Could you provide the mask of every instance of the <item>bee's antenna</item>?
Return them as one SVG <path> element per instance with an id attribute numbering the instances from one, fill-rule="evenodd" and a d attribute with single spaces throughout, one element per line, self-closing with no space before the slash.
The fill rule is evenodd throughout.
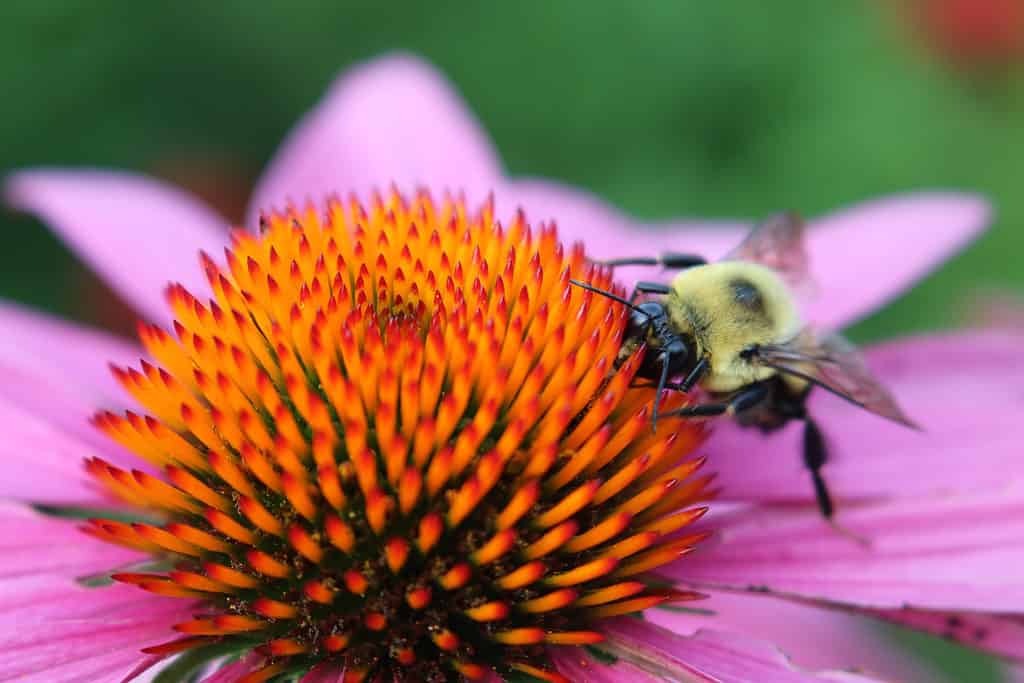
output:
<path id="1" fill-rule="evenodd" d="M 653 318 L 652 314 L 640 308 L 630 301 L 611 292 L 596 287 L 587 283 L 573 279 L 569 279 L 570 283 L 589 291 L 596 293 L 618 302 L 626 306 L 632 310 L 645 315 L 649 318 Z"/>

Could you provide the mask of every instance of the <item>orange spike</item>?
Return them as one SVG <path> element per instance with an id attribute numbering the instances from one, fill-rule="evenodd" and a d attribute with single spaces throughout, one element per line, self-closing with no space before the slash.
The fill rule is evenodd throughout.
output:
<path id="1" fill-rule="evenodd" d="M 388 625 L 388 620 L 382 613 L 376 612 L 369 612 L 364 615 L 363 623 L 370 631 L 383 631 Z"/>
<path id="2" fill-rule="evenodd" d="M 308 646 L 297 640 L 288 638 L 281 638 L 268 641 L 264 647 L 267 653 L 273 656 L 290 656 L 303 653 L 308 650 Z"/>
<path id="3" fill-rule="evenodd" d="M 422 518 L 419 527 L 417 542 L 417 546 L 421 553 L 427 553 L 436 543 L 439 540 L 444 529 L 444 523 L 441 518 L 437 513 L 429 513 Z"/>
<path id="4" fill-rule="evenodd" d="M 387 563 L 392 572 L 397 574 L 404 565 L 408 557 L 410 549 L 409 543 L 404 539 L 395 537 L 388 540 L 385 544 L 385 555 Z"/>
<path id="5" fill-rule="evenodd" d="M 409 590 L 406 594 L 406 601 L 408 605 L 414 609 L 419 610 L 424 608 L 431 603 L 431 589 L 427 586 L 421 586 Z"/>
<path id="6" fill-rule="evenodd" d="M 223 584 L 239 588 L 250 589 L 256 588 L 260 585 L 260 581 L 255 578 L 236 570 L 230 568 L 223 565 L 208 562 L 203 565 L 204 572 L 213 580 Z"/>
<path id="7" fill-rule="evenodd" d="M 182 638 L 158 645 L 142 648 L 140 651 L 146 654 L 158 655 L 165 657 L 197 647 L 200 647 L 215 642 L 215 638 L 207 636 L 195 636 Z"/>
<path id="8" fill-rule="evenodd" d="M 325 604 L 331 604 L 335 596 L 335 592 L 327 586 L 324 582 L 316 580 L 310 580 L 304 585 L 303 590 L 306 596 L 318 603 Z"/>
<path id="9" fill-rule="evenodd" d="M 539 480 L 532 480 L 519 487 L 504 510 L 498 516 L 495 523 L 498 530 L 504 530 L 513 526 L 529 511 L 539 498 L 541 490 Z"/>
<path id="10" fill-rule="evenodd" d="M 332 507 L 339 512 L 345 509 L 347 502 L 346 497 L 342 490 L 337 468 L 332 464 L 324 464 L 318 470 L 318 479 L 320 486 L 320 491 L 323 496 Z"/>
<path id="11" fill-rule="evenodd" d="M 494 640 L 502 644 L 516 646 L 537 644 L 544 641 L 545 637 L 544 629 L 532 627 L 526 627 L 497 632 L 491 636 Z"/>
<path id="12" fill-rule="evenodd" d="M 567 632 L 549 633 L 545 635 L 544 642 L 554 645 L 592 645 L 602 642 L 606 639 L 601 633 L 593 631 L 576 631 L 574 632 Z"/>
<path id="13" fill-rule="evenodd" d="M 283 536 L 284 529 L 280 522 L 273 516 L 256 499 L 245 496 L 241 496 L 238 500 L 238 509 L 257 527 L 267 533 L 277 536 Z"/>
<path id="14" fill-rule="evenodd" d="M 168 576 L 170 579 L 184 587 L 205 592 L 220 593 L 230 593 L 234 591 L 231 587 L 212 580 L 200 574 L 180 570 L 170 572 Z"/>
<path id="15" fill-rule="evenodd" d="M 246 559 L 251 567 L 261 574 L 275 578 L 287 578 L 291 576 L 291 570 L 288 565 L 275 559 L 262 551 L 253 550 L 246 553 Z"/>
<path id="16" fill-rule="evenodd" d="M 460 641 L 458 637 L 448 629 L 442 628 L 439 632 L 432 634 L 431 637 L 435 644 L 441 649 L 445 651 L 452 652 L 458 648 Z"/>
<path id="17" fill-rule="evenodd" d="M 560 523 L 575 514 L 590 503 L 601 484 L 601 480 L 592 480 L 583 484 L 566 496 L 557 504 L 545 512 L 535 517 L 533 521 L 534 526 L 541 528 L 547 528 Z"/>
<path id="18" fill-rule="evenodd" d="M 540 597 L 520 603 L 516 607 L 523 612 L 532 613 L 542 613 L 551 611 L 561 609 L 573 603 L 576 599 L 578 594 L 575 590 L 566 588 L 554 591 Z"/>
<path id="19" fill-rule="evenodd" d="M 281 481 L 285 496 L 294 509 L 307 520 L 311 522 L 316 521 L 317 509 L 309 493 L 309 487 L 306 481 L 295 476 L 289 472 L 284 472 L 281 477 Z"/>
<path id="20" fill-rule="evenodd" d="M 299 615 L 299 611 L 295 606 L 282 602 L 263 597 L 253 600 L 252 607 L 253 611 L 265 617 L 277 619 L 292 619 Z"/>
<path id="21" fill-rule="evenodd" d="M 169 480 L 179 488 L 198 500 L 223 512 L 229 512 L 232 508 L 231 503 L 226 499 L 211 489 L 186 470 L 169 464 L 165 470 Z"/>
<path id="22" fill-rule="evenodd" d="M 615 573 L 616 577 L 627 577 L 654 569 L 693 551 L 696 544 L 705 538 L 708 534 L 697 534 L 678 539 L 664 545 L 659 546 L 628 562 L 623 563 Z"/>
<path id="23" fill-rule="evenodd" d="M 671 598 L 666 595 L 649 595 L 629 600 L 613 603 L 590 609 L 587 613 L 595 618 L 605 618 L 640 612 L 652 608 L 667 601 Z"/>
<path id="24" fill-rule="evenodd" d="M 216 474 L 226 483 L 237 491 L 248 497 L 256 496 L 256 492 L 247 478 L 242 472 L 240 468 L 226 456 L 212 450 L 207 456 L 211 467 Z"/>
<path id="25" fill-rule="evenodd" d="M 497 533 L 487 542 L 472 554 L 470 559 L 478 565 L 486 565 L 505 555 L 508 551 L 512 549 L 517 538 L 517 532 L 513 529 L 506 529 Z"/>
<path id="26" fill-rule="evenodd" d="M 217 537 L 188 525 L 177 523 L 170 523 L 165 526 L 167 531 L 184 541 L 198 547 L 212 552 L 225 553 L 229 552 L 232 546 Z"/>
<path id="27" fill-rule="evenodd" d="M 466 584 L 472 576 L 472 568 L 466 563 L 459 563 L 444 574 L 438 578 L 438 583 L 446 590 L 451 591 L 460 588 Z"/>
<path id="28" fill-rule="evenodd" d="M 333 634 L 324 638 L 322 642 L 326 650 L 333 653 L 342 651 L 347 647 L 350 641 L 350 636 L 347 634 Z"/>
<path id="29" fill-rule="evenodd" d="M 548 531 L 539 539 L 522 550 L 523 557 L 529 560 L 537 559 L 553 552 L 564 545 L 577 531 L 579 524 L 573 520 L 569 520 Z"/>
<path id="30" fill-rule="evenodd" d="M 510 611 L 507 603 L 499 601 L 493 601 L 465 610 L 464 613 L 470 618 L 478 622 L 488 622 L 501 620 L 506 618 Z"/>
<path id="31" fill-rule="evenodd" d="M 547 578 L 545 582 L 550 585 L 560 587 L 572 586 L 594 580 L 609 573 L 617 566 L 618 562 L 617 558 L 599 558 L 588 563 L 556 575 Z"/>
<path id="32" fill-rule="evenodd" d="M 243 526 L 231 517 L 217 509 L 209 508 L 203 513 L 207 521 L 217 530 L 235 540 L 248 545 L 255 545 L 256 541 L 256 535 L 249 529 Z"/>
<path id="33" fill-rule="evenodd" d="M 328 539 L 333 546 L 346 553 L 351 553 L 355 545 L 355 535 L 350 526 L 343 521 L 338 516 L 330 514 L 325 517 L 324 524 L 324 529 Z"/>
<path id="34" fill-rule="evenodd" d="M 196 619 L 174 625 L 173 630 L 192 635 L 207 635 L 216 636 L 261 630 L 267 625 L 265 621 L 249 617 L 234 615 L 222 615 L 207 619 Z"/>
<path id="35" fill-rule="evenodd" d="M 535 561 L 521 566 L 515 570 L 497 580 L 496 584 L 504 590 L 515 590 L 529 585 L 537 581 L 543 576 L 546 571 L 546 567 L 543 562 Z"/>
<path id="36" fill-rule="evenodd" d="M 288 527 L 287 535 L 288 540 L 292 547 L 304 557 L 315 564 L 317 564 L 322 560 L 324 553 L 323 549 L 317 544 L 309 533 L 299 523 L 294 523 Z"/>
<path id="37" fill-rule="evenodd" d="M 343 580 L 348 590 L 353 593 L 359 595 L 364 595 L 369 587 L 369 583 L 365 577 L 360 572 L 353 570 L 348 570 L 343 575 Z"/>
<path id="38" fill-rule="evenodd" d="M 629 597 L 638 593 L 646 589 L 646 583 L 634 581 L 632 582 L 623 582 L 595 590 L 579 598 L 574 605 L 577 607 L 590 607 L 607 603 Z"/>

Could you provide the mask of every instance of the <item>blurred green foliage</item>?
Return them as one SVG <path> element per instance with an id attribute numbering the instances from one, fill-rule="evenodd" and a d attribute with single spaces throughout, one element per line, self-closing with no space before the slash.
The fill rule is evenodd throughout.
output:
<path id="1" fill-rule="evenodd" d="M 967 292 L 1022 285 L 1024 272 L 1019 268 L 1024 197 L 1017 187 L 1024 156 L 1024 88 L 1019 77 L 972 77 L 955 72 L 914 45 L 890 2 L 823 2 L 812 0 L 690 2 L 679 0 L 487 3 L 160 2 L 6 0 L 0 26 L 1 170 L 38 165 L 82 165 L 154 172 L 192 163 L 195 177 L 210 176 L 214 195 L 253 181 L 287 130 L 346 65 L 397 48 L 425 54 L 452 78 L 495 139 L 511 173 L 554 177 L 588 188 L 636 215 L 654 219 L 677 216 L 754 217 L 790 207 L 812 215 L 874 195 L 924 188 L 973 189 L 991 198 L 999 211 L 996 227 L 979 244 L 902 300 L 853 330 L 861 340 L 950 325 Z M 0 253 L 0 296 L 81 317 L 82 276 L 65 250 L 33 219 L 2 214 L 7 243 Z M 944 655 L 942 667 L 976 681 L 994 680 L 991 665 Z M 218 161 L 216 172 L 201 167 L 208 160 Z"/>

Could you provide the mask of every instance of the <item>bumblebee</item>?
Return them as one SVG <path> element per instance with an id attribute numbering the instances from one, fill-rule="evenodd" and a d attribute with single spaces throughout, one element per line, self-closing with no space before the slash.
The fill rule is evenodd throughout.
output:
<path id="1" fill-rule="evenodd" d="M 657 408 L 664 391 L 701 389 L 708 399 L 666 414 L 694 418 L 732 415 L 740 425 L 771 432 L 796 419 L 803 423 L 803 462 L 811 473 L 818 509 L 830 521 L 836 511 L 820 469 L 828 460 L 823 434 L 806 409 L 807 398 L 814 386 L 830 392 L 859 407 L 907 426 L 914 427 L 885 387 L 872 375 L 853 346 L 836 334 L 822 335 L 805 325 L 799 314 L 792 288 L 807 282 L 802 220 L 792 212 L 775 216 L 758 227 L 722 261 L 709 263 L 700 256 L 670 253 L 652 258 L 627 258 L 602 262 L 607 266 L 656 265 L 680 270 L 669 285 L 638 281 L 630 300 L 575 280 L 576 285 L 614 299 L 630 308 L 630 320 L 618 357 L 619 365 L 643 344 L 646 349 L 636 377 L 656 383 L 657 393 L 652 414 L 653 427 L 657 427 Z"/>

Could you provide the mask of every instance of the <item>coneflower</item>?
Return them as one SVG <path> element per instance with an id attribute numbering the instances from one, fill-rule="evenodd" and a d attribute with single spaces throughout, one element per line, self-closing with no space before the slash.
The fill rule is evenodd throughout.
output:
<path id="1" fill-rule="evenodd" d="M 408 200 L 394 193 L 365 207 L 356 201 L 266 217 L 259 237 L 237 232 L 223 268 L 206 256 L 203 264 L 215 297 L 204 303 L 179 285 L 167 290 L 175 320 L 173 334 L 153 325 L 140 325 L 140 338 L 157 363 L 112 370 L 148 414 L 101 412 L 94 423 L 112 438 L 161 470 L 163 477 L 122 469 L 97 458 L 88 461 L 88 472 L 114 495 L 155 515 L 153 523 L 91 519 L 89 534 L 151 554 L 166 570 L 113 574 L 114 579 L 157 594 L 195 600 L 196 618 L 173 625 L 183 638 L 145 648 L 149 654 L 168 654 L 220 641 L 263 654 L 267 663 L 243 679 L 248 683 L 336 660 L 352 682 L 379 677 L 439 681 L 519 670 L 547 680 L 566 680 L 547 665 L 544 646 L 598 644 L 600 620 L 696 596 L 654 584 L 644 574 L 690 551 L 703 535 L 684 532 L 704 512 L 709 480 L 691 454 L 702 430 L 678 420 L 650 433 L 651 388 L 630 388 L 639 357 L 615 368 L 626 320 L 622 305 L 569 285 L 573 277 L 612 287 L 610 273 L 587 262 L 582 246 L 562 247 L 553 228 L 532 229 L 520 215 L 505 228 L 495 221 L 489 205 L 470 213 L 462 202 L 435 203 L 425 192 Z"/>
<path id="2" fill-rule="evenodd" d="M 1017 331 L 950 333 L 866 348 L 867 360 L 925 432 L 901 429 L 820 393 L 809 398 L 835 457 L 826 467 L 843 526 L 869 542 L 854 544 L 820 519 L 792 430 L 769 438 L 724 418 L 706 426 L 674 419 L 649 428 L 653 389 L 631 386 L 638 355 L 615 367 L 626 315 L 616 303 L 569 285 L 570 277 L 622 293 L 633 281 L 665 275 L 600 269 L 590 261 L 673 249 L 718 258 L 739 241 L 744 228 L 678 222 L 654 233 L 580 190 L 549 182 L 506 178 L 484 134 L 439 74 L 415 59 L 391 56 L 348 73 L 287 141 L 249 203 L 250 231 L 237 230 L 224 257 L 227 224 L 200 203 L 164 184 L 118 172 L 25 170 L 5 179 L 5 200 L 42 217 L 141 314 L 143 347 L 0 302 L 0 495 L 0 659 L 0 679 L 29 683 L 120 683 L 137 679 L 324 683 L 488 677 L 610 682 L 694 681 L 780 683 L 867 679 L 836 668 L 878 671 L 887 680 L 936 681 L 907 665 L 865 626 L 869 616 L 932 632 L 1005 657 L 1023 660 L 1024 488 L 1020 487 L 1021 336 Z M 878 307 L 969 241 L 989 220 L 986 202 L 963 194 L 927 193 L 870 201 L 810 222 L 807 245 L 819 295 L 804 319 L 834 330 Z M 338 202 L 255 220 L 267 208 L 335 191 L 372 200 Z M 416 187 L 463 189 L 470 201 L 434 201 L 427 192 L 374 198 L 368 189 L 393 183 L 405 193 Z M 96 517 L 80 532 L 82 507 Z M 123 388 L 137 400 L 125 413 Z M 670 409 L 688 398 L 670 391 Z M 557 218 L 558 232 L 535 221 Z"/>

